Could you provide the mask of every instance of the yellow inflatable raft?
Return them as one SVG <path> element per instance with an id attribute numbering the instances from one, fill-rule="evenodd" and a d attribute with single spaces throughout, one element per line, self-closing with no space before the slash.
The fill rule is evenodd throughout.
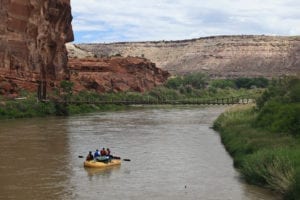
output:
<path id="1" fill-rule="evenodd" d="M 113 159 L 111 161 L 107 163 L 95 161 L 94 160 L 90 161 L 85 161 L 84 163 L 84 167 L 95 168 L 103 168 L 112 166 L 121 165 L 121 160 Z"/>

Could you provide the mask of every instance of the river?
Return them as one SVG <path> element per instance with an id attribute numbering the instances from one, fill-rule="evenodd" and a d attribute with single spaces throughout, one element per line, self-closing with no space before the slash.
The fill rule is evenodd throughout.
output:
<path id="1" fill-rule="evenodd" d="M 240 175 L 233 167 L 232 160 L 221 143 L 219 135 L 210 128 L 215 118 L 224 111 L 225 107 L 160 107 L 162 108 L 138 109 L 124 111 L 97 113 L 67 117 L 56 117 L 10 120 L 0 121 L 0 149 L 1 153 L 0 166 L 0 199 L 39 199 L 43 200 L 52 199 L 58 200 L 73 199 L 148 200 L 194 200 L 198 199 L 209 200 L 272 200 L 279 198 L 266 190 L 246 184 L 241 180 Z M 84 169 L 83 164 L 84 158 L 79 158 L 80 155 L 86 156 L 89 150 L 103 147 L 109 147 L 114 155 L 130 159 L 131 161 L 123 161 L 121 166 L 102 170 Z"/>

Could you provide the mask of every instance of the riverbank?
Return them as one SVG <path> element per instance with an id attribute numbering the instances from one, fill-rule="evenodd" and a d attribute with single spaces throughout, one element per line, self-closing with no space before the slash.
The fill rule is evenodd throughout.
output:
<path id="1" fill-rule="evenodd" d="M 254 105 L 244 105 L 242 106 L 236 106 L 220 115 L 214 124 L 214 129 L 220 132 L 222 142 L 227 150 L 234 159 L 234 166 L 239 169 L 247 182 L 268 188 L 283 195 L 285 199 L 300 199 L 300 138 L 286 134 L 275 134 L 262 128 L 254 127 L 258 113 L 254 109 Z"/>
<path id="2" fill-rule="evenodd" d="M 36 97 L 30 96 L 25 99 L 4 101 L 0 101 L 0 119 L 4 119 L 27 118 L 37 117 L 54 116 L 64 116 L 78 114 L 107 111 L 112 111 L 123 110 L 128 108 L 128 106 L 122 105 L 118 105 L 108 104 L 104 105 L 84 104 L 64 104 L 58 103 L 54 101 L 43 102 L 37 101 Z"/>

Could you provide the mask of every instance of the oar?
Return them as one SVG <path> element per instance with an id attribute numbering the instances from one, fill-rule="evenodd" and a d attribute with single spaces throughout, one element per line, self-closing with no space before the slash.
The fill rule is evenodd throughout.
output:
<path id="1" fill-rule="evenodd" d="M 117 159 L 120 160 L 121 158 L 122 157 L 112 156 L 113 159 Z M 123 159 L 123 161 L 129 161 L 127 162 L 132 161 L 130 159 L 126 158 L 127 159 Z"/>

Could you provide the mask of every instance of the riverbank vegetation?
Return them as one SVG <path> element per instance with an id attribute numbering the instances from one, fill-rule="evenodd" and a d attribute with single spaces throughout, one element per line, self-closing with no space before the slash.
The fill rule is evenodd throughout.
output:
<path id="1" fill-rule="evenodd" d="M 234 157 L 234 164 L 241 172 L 247 181 L 251 183 L 267 187 L 282 194 L 285 199 L 300 199 L 300 79 L 296 77 L 287 77 L 282 79 L 272 81 L 269 87 L 257 101 L 257 105 L 238 106 L 222 114 L 214 123 L 214 128 L 220 132 L 222 141 L 228 151 Z"/>
<path id="2" fill-rule="evenodd" d="M 71 104 L 63 104 L 53 101 L 49 101 L 41 102 L 37 101 L 36 95 L 31 94 L 27 96 L 26 95 L 26 99 L 3 101 L 0 100 L 1 105 L 0 106 L 0 119 L 24 118 L 38 117 L 51 116 L 63 116 L 76 114 L 93 112 L 102 111 L 108 111 L 121 110 L 127 107 L 120 105 L 113 105 L 109 104 L 105 105 L 83 104 L 77 104 L 79 105 Z"/>
<path id="3" fill-rule="evenodd" d="M 37 101 L 37 95 L 25 92 L 22 92 L 22 99 L 5 100 L 4 97 L 0 98 L 0 118 L 17 118 L 41 116 L 56 115 L 68 115 L 81 113 L 124 109 L 129 107 L 124 105 L 109 104 L 106 102 L 121 101 L 144 101 L 159 102 L 163 100 L 206 100 L 220 98 L 227 98 L 241 96 L 246 96 L 252 98 L 256 98 L 262 94 L 263 88 L 268 85 L 268 80 L 264 78 L 243 78 L 237 79 L 215 80 L 211 79 L 204 74 L 198 73 L 177 77 L 175 77 L 168 80 L 165 85 L 157 87 L 147 92 L 142 93 L 134 92 L 114 92 L 98 94 L 98 93 L 91 91 L 84 91 L 77 93 L 73 93 L 73 82 L 62 81 L 58 90 L 48 94 L 48 100 L 43 102 Z M 96 101 L 104 101 L 107 103 L 102 105 L 87 103 Z M 69 103 L 71 102 L 79 102 L 77 103 Z"/>

